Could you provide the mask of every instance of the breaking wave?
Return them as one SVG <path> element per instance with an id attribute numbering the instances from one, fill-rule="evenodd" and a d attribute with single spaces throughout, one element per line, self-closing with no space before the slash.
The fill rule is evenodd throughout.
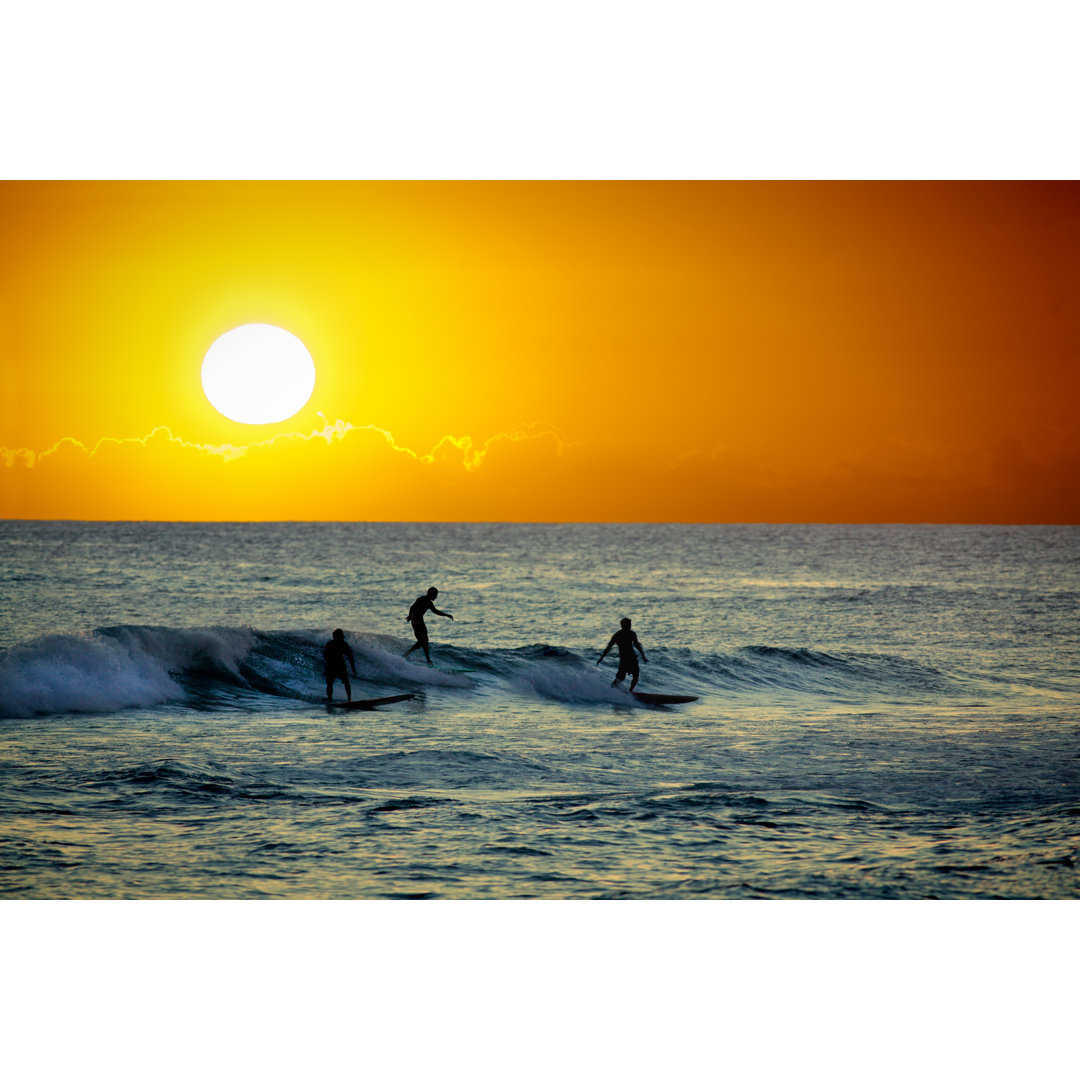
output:
<path id="1" fill-rule="evenodd" d="M 129 708 L 262 709 L 323 700 L 322 647 L 330 632 L 225 628 L 178 629 L 137 625 L 105 627 L 89 633 L 47 635 L 0 652 L 0 717 L 26 717 L 76 713 L 107 713 Z M 971 693 L 978 680 L 964 674 L 944 672 L 904 657 L 867 653 L 834 654 L 807 649 L 757 645 L 714 654 L 685 649 L 652 648 L 642 671 L 642 689 L 728 698 L 752 694 L 821 696 L 838 700 Z M 595 654 L 544 644 L 485 650 L 439 646 L 435 668 L 402 657 L 407 642 L 378 634 L 346 633 L 356 657 L 354 696 L 377 696 L 403 692 L 482 692 L 544 698 L 567 703 L 636 705 L 622 690 L 610 687 L 615 665 L 611 657 L 598 669 Z"/>

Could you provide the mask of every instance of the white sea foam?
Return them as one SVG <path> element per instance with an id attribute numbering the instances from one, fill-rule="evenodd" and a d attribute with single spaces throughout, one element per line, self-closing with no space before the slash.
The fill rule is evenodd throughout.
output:
<path id="1" fill-rule="evenodd" d="M 467 676 L 460 674 L 441 671 L 438 667 L 427 665 L 425 661 L 415 662 L 365 641 L 353 641 L 353 646 L 358 664 L 365 663 L 374 668 L 380 675 L 393 677 L 406 682 L 449 687 L 469 687 L 471 683 Z"/>
<path id="2" fill-rule="evenodd" d="M 133 654 L 145 654 L 156 660 L 169 671 L 184 671 L 196 666 L 223 671 L 240 678 L 238 665 L 249 653 L 255 641 L 255 632 L 248 627 L 232 628 L 225 627 L 181 629 L 141 626 L 123 626 L 108 630 L 107 635 L 130 649 Z"/>
<path id="3" fill-rule="evenodd" d="M 109 712 L 124 708 L 159 704 L 182 697 L 182 691 L 170 675 L 165 664 L 137 646 L 98 635 L 50 635 L 10 650 L 0 661 L 0 716 L 14 717 L 71 712 Z"/>
<path id="4" fill-rule="evenodd" d="M 610 686 L 610 672 L 606 673 L 584 667 L 571 666 L 563 662 L 535 661 L 513 675 L 510 681 L 512 686 L 520 692 L 569 703 L 615 703 L 627 705 L 638 705 L 636 701 L 628 696 L 625 690 Z"/>

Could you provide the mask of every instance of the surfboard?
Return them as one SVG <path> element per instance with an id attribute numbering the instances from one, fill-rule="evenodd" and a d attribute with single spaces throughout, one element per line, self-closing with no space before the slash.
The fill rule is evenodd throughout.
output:
<path id="1" fill-rule="evenodd" d="M 411 699 L 416 695 L 412 693 L 402 694 L 370 699 L 360 699 L 349 701 L 336 701 L 327 703 L 328 708 L 334 708 L 350 710 L 368 710 L 373 709 L 377 706 L 395 703 Z"/>
<path id="2" fill-rule="evenodd" d="M 698 700 L 698 696 L 686 695 L 660 694 L 632 691 L 631 696 L 640 701 L 647 704 L 658 705 L 681 704 Z"/>

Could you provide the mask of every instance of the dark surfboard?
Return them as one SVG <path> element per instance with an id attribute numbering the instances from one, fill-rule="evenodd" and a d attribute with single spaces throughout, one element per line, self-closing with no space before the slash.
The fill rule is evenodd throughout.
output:
<path id="1" fill-rule="evenodd" d="M 682 704 L 698 700 L 698 696 L 686 695 L 660 694 L 632 691 L 631 696 L 645 704 L 660 705 Z"/>
<path id="2" fill-rule="evenodd" d="M 371 710 L 378 706 L 400 702 L 414 698 L 416 694 L 410 693 L 370 699 L 360 699 L 349 701 L 343 701 L 327 702 L 328 708 L 333 708 L 349 710 Z"/>

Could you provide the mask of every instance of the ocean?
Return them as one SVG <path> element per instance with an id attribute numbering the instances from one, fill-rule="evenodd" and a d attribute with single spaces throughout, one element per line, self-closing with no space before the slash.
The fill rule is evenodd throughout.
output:
<path id="1" fill-rule="evenodd" d="M 345 523 L 105 523 L 0 521 L 0 896 L 11 899 L 739 899 L 1071 899 L 1080 895 L 1080 529 L 1073 527 Z M 341 627 L 356 656 L 353 697 L 415 696 L 370 712 L 326 709 L 321 646 Z M 625 616 L 645 649 L 639 690 L 697 696 L 687 705 L 647 706 L 612 685 L 616 660 L 595 661 Z M 429 615 L 433 668 L 414 652 L 406 610 L 431 585 L 452 620 Z"/>

